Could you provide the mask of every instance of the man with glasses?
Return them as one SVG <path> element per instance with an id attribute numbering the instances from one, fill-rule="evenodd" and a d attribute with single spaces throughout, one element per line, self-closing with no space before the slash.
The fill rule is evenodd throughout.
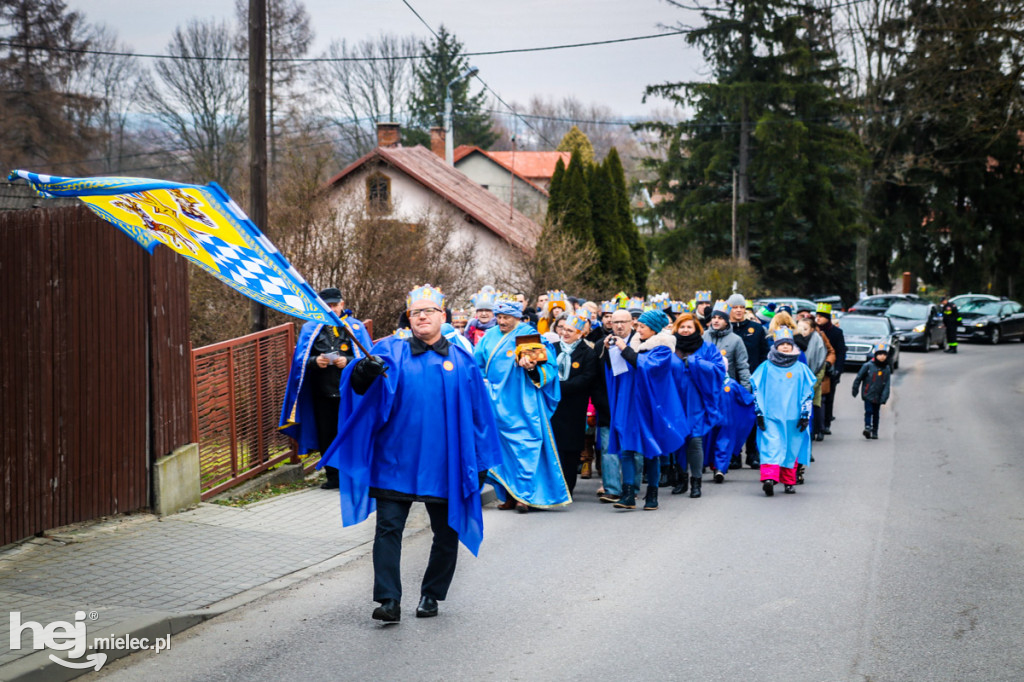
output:
<path id="1" fill-rule="evenodd" d="M 342 372 L 349 363 L 363 356 L 346 327 L 338 327 L 307 321 L 303 326 L 295 347 L 279 425 L 280 430 L 297 441 L 300 455 L 314 450 L 324 455 L 337 433 L 340 395 L 339 386 Z M 364 324 L 352 317 L 338 288 L 330 287 L 319 292 L 320 297 L 336 315 L 347 321 L 355 337 L 364 348 L 370 348 L 372 342 Z M 325 467 L 326 480 L 321 489 L 338 489 L 338 471 L 333 467 Z"/>
<path id="2" fill-rule="evenodd" d="M 517 302 L 502 300 L 495 307 L 497 326 L 488 331 L 477 345 L 474 352 L 477 363 L 484 375 L 494 407 L 501 449 L 501 464 L 489 471 L 488 478 L 493 481 L 503 509 L 515 509 L 520 513 L 527 513 L 530 507 L 547 508 L 567 505 L 571 501 L 569 491 L 561 470 L 550 422 L 560 398 L 559 376 L 554 349 L 540 337 L 530 325 L 521 321 L 522 311 Z"/>
<path id="3" fill-rule="evenodd" d="M 402 536 L 412 502 L 425 502 L 434 537 L 421 588 L 416 617 L 432 617 L 438 614 L 438 602 L 445 599 L 454 574 L 460 541 L 476 556 L 484 536 L 480 492 L 487 469 L 499 463 L 495 423 L 483 379 L 470 352 L 442 336 L 444 294 L 428 284 L 411 291 L 407 298 L 407 312 L 412 331 L 387 337 L 374 345 L 371 356 L 354 364 L 343 376 L 339 435 L 327 454 L 327 464 L 338 467 L 343 521 L 346 526 L 361 522 L 376 508 L 376 531 L 373 549 L 374 579 L 373 600 L 380 603 L 371 616 L 385 622 L 399 622 L 402 593 L 400 566 Z"/>

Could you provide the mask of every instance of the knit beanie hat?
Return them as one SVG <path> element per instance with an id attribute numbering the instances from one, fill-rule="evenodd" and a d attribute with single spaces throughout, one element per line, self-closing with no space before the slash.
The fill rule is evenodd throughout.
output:
<path id="1" fill-rule="evenodd" d="M 648 310 L 641 314 L 638 321 L 651 329 L 655 333 L 659 332 L 670 323 L 668 316 L 663 312 L 659 310 Z"/>
<path id="2" fill-rule="evenodd" d="M 738 293 L 733 293 L 725 302 L 732 308 L 738 307 L 743 308 L 747 307 L 746 304 L 746 300 L 743 295 Z"/>
<path id="3" fill-rule="evenodd" d="M 730 306 L 724 302 L 720 301 L 715 304 L 712 313 L 712 317 L 717 315 L 722 317 L 727 320 L 729 319 L 730 310 L 731 310 Z"/>

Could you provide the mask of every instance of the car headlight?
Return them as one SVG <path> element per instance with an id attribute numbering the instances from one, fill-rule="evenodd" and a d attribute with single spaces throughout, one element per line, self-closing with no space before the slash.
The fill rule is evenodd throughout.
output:
<path id="1" fill-rule="evenodd" d="M 913 328 L 913 331 L 919 333 L 924 332 L 926 328 L 926 323 L 921 323 L 923 324 L 918 325 Z"/>
<path id="2" fill-rule="evenodd" d="M 985 327 L 987 323 L 985 322 L 978 322 L 973 326 L 978 327 Z"/>

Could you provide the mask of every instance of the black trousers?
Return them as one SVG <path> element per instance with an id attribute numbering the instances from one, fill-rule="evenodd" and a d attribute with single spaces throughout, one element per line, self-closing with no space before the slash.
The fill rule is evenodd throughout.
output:
<path id="1" fill-rule="evenodd" d="M 833 420 L 833 411 L 837 380 L 833 379 L 831 390 L 829 393 L 823 395 L 824 428 L 829 428 Z"/>
<path id="2" fill-rule="evenodd" d="M 581 450 L 570 451 L 559 449 L 559 457 L 563 475 L 571 496 L 577 481 Z"/>
<path id="3" fill-rule="evenodd" d="M 389 599 L 400 601 L 402 596 L 401 573 L 401 549 L 403 533 L 412 502 L 377 498 L 376 531 L 373 548 L 374 579 L 373 600 L 379 602 Z M 425 503 L 433 533 L 433 541 L 427 566 L 421 585 L 421 596 L 428 596 L 440 601 L 445 599 L 455 572 L 458 549 L 458 534 L 447 525 L 448 505 L 444 503 Z"/>
<path id="4" fill-rule="evenodd" d="M 315 396 L 313 402 L 314 413 L 316 421 L 318 445 L 321 456 L 325 455 L 330 445 L 336 437 L 337 433 L 340 398 L 335 398 Z M 336 484 L 338 480 L 338 470 L 334 467 L 324 466 L 327 482 Z"/>
<path id="5" fill-rule="evenodd" d="M 746 459 L 746 463 L 748 466 L 752 464 L 759 463 L 759 451 L 757 445 L 757 434 L 758 428 L 756 422 L 747 437 L 745 445 Z"/>

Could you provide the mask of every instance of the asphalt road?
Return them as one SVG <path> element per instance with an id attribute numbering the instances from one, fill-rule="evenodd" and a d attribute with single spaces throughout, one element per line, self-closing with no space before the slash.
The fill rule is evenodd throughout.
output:
<path id="1" fill-rule="evenodd" d="M 566 511 L 518 514 L 485 508 L 485 539 L 479 559 L 463 551 L 452 590 L 437 619 L 415 619 L 417 588 L 429 547 L 429 532 L 407 539 L 404 554 L 405 608 L 401 624 L 385 626 L 371 620 L 371 567 L 369 556 L 178 635 L 169 653 L 132 655 L 93 676 L 111 680 L 666 680 L 1024 680 L 1024 456 L 1024 343 L 996 347 L 963 345 L 959 355 L 904 353 L 877 441 L 862 439 L 862 403 L 850 397 L 851 374 L 841 382 L 833 437 L 815 447 L 815 461 L 797 495 L 764 498 L 753 470 L 736 472 L 722 486 L 706 481 L 700 501 L 663 493 L 659 512 L 619 512 L 596 502 L 597 479 L 579 482 L 576 502 Z"/>

